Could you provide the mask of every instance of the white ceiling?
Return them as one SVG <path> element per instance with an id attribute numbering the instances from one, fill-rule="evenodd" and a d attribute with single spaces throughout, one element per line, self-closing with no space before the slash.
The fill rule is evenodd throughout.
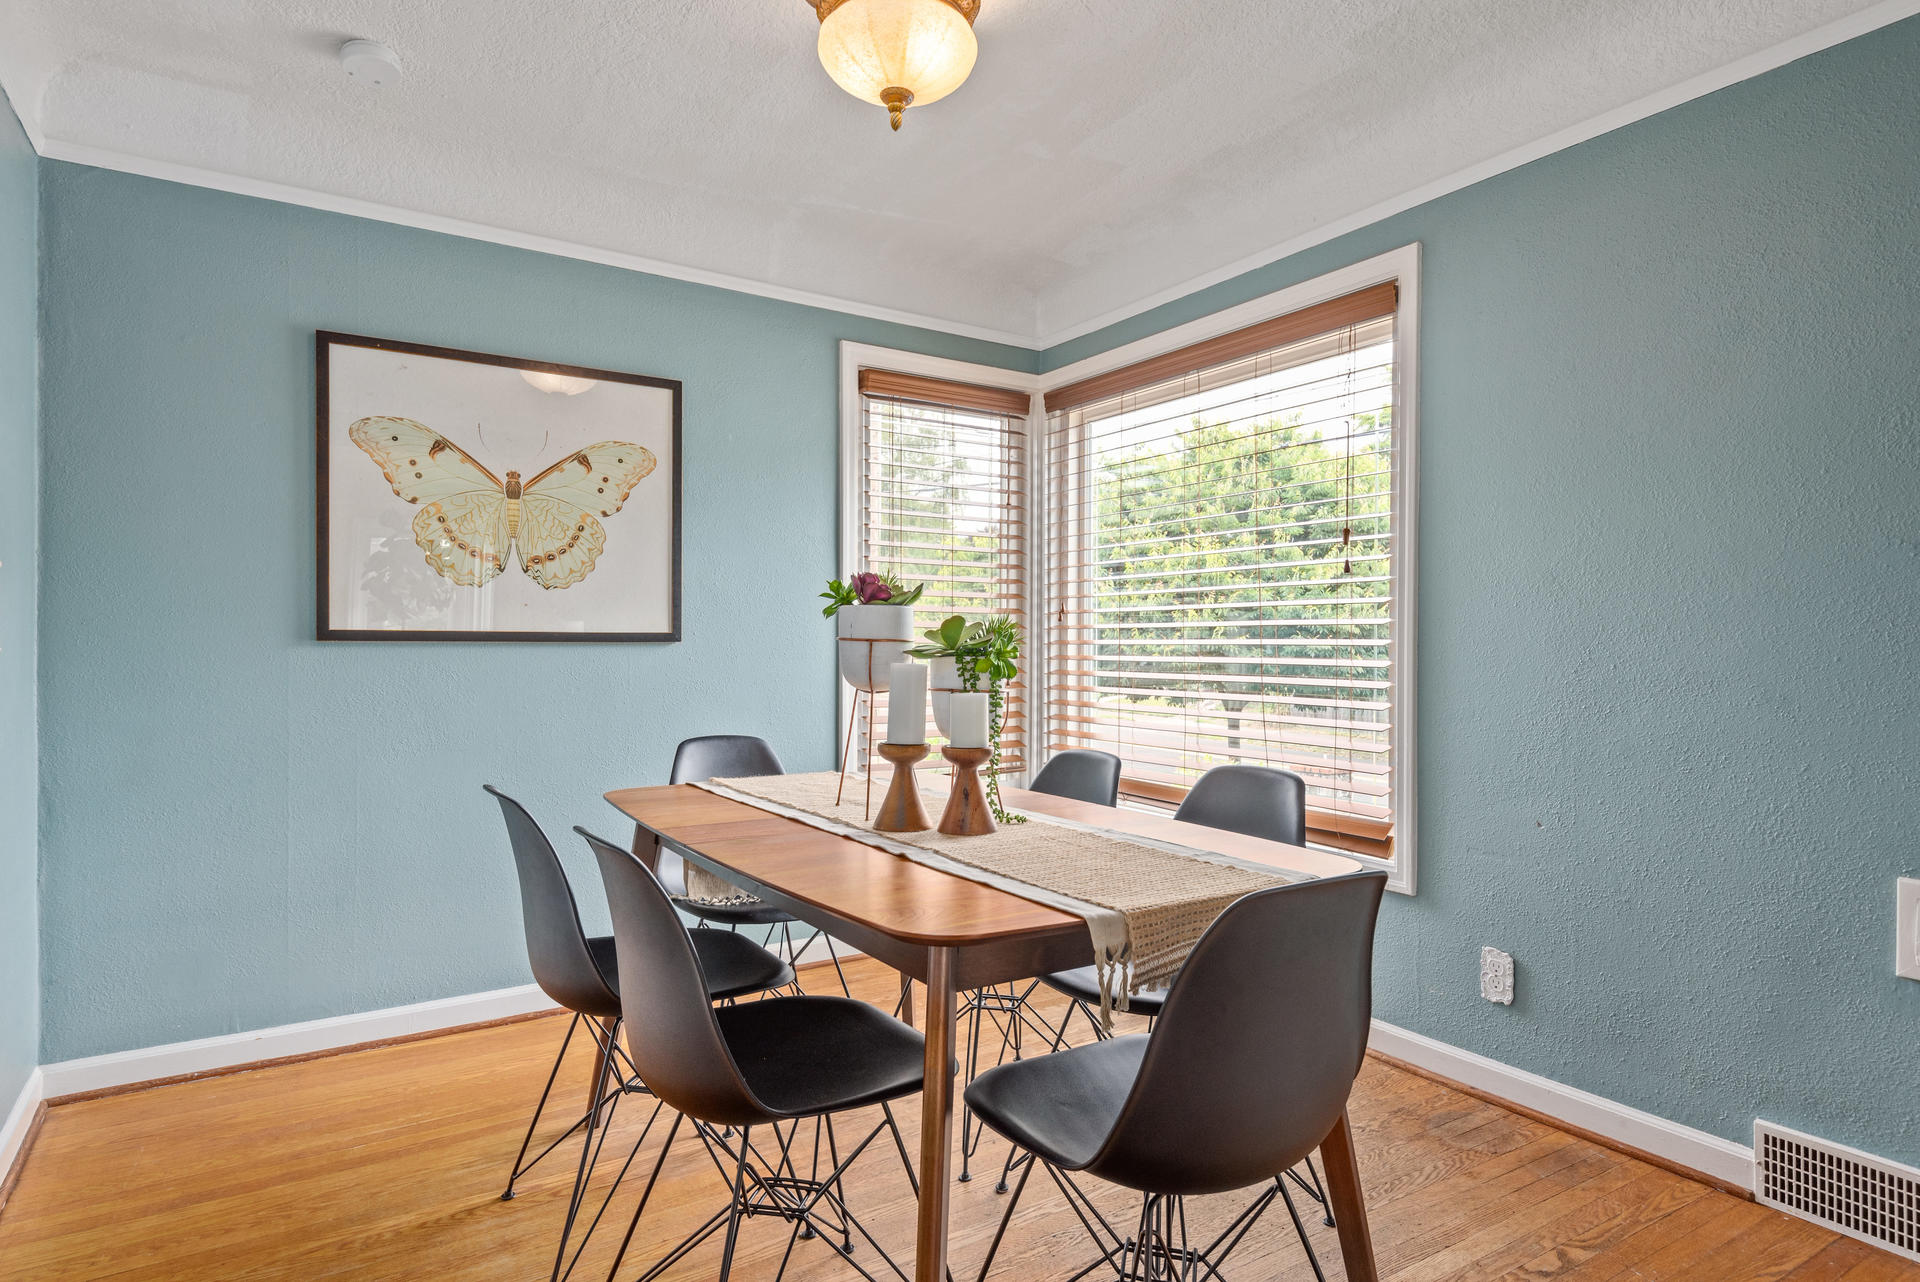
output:
<path id="1" fill-rule="evenodd" d="M 633 261 L 785 296 L 808 295 L 1034 345 L 1067 337 L 1455 180 L 1554 146 L 1589 122 L 1612 123 L 1920 9 L 1908 0 L 1164 0 L 983 0 L 978 68 L 964 88 L 889 133 L 883 111 L 856 102 L 829 83 L 812 52 L 817 22 L 806 0 L 7 0 L 0 10 L 0 80 L 43 153 L 438 226 L 451 219 L 609 261 Z M 333 54 L 346 37 L 378 38 L 400 53 L 406 74 L 398 86 L 373 91 L 346 79 Z"/>

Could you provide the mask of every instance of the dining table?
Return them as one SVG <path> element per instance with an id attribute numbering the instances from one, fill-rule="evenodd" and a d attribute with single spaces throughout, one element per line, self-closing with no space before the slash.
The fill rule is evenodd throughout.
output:
<path id="1" fill-rule="evenodd" d="M 914 1274 L 916 1282 L 947 1282 L 948 1224 L 952 1180 L 957 996 L 966 991 L 1088 965 L 1095 960 L 1087 923 L 1077 915 L 690 784 L 620 788 L 605 799 L 635 823 L 634 854 L 655 867 L 661 841 L 717 875 L 921 983 L 926 988 L 924 1077 L 919 1149 L 919 1185 Z M 1267 866 L 1294 878 L 1326 877 L 1360 870 L 1357 859 L 1179 821 L 1166 814 L 1126 807 L 1110 807 L 1003 786 L 1005 807 L 1161 843 L 1207 851 Z M 1348 1118 L 1344 1112 L 1320 1145 L 1328 1195 L 1349 1282 L 1375 1282 L 1377 1275 Z"/>

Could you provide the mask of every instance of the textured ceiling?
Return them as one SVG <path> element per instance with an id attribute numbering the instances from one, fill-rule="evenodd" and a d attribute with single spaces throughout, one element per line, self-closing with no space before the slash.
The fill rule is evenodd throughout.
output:
<path id="1" fill-rule="evenodd" d="M 801 0 L 9 0 L 0 9 L 0 82 L 47 153 L 110 163 L 159 162 L 464 221 L 1026 338 L 1057 337 L 1476 165 L 1852 15 L 1888 8 L 1847 0 L 983 0 L 978 69 L 953 97 L 909 115 L 901 133 L 829 83 L 812 52 L 817 20 Z M 341 40 L 358 35 L 389 43 L 406 65 L 399 85 L 372 91 L 346 79 L 333 56 Z"/>

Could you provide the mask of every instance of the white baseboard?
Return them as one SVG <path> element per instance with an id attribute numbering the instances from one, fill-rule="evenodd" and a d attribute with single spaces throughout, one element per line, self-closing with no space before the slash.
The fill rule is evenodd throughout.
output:
<path id="1" fill-rule="evenodd" d="M 38 1070 L 42 1097 L 48 1099 L 208 1071 L 471 1024 L 554 1008 L 554 1002 L 533 984 L 492 991 L 49 1064 Z M 799 953 L 800 964 L 830 961 L 824 942 L 817 940 Z M 861 955 L 844 945 L 836 945 L 841 960 Z"/>
<path id="2" fill-rule="evenodd" d="M 1375 1019 L 1372 1024 L 1370 1049 L 1558 1120 L 1749 1191 L 1754 1188 L 1752 1147 L 1685 1126 Z"/>
<path id="3" fill-rule="evenodd" d="M 533 984 L 474 994 L 49 1064 L 41 1068 L 43 1096 L 52 1098 L 191 1074 L 499 1019 L 553 1008 L 555 1003 Z"/>
<path id="4" fill-rule="evenodd" d="M 536 986 L 523 986 L 51 1064 L 34 1072 L 0 1131 L 0 1173 L 8 1169 L 40 1100 L 123 1086 L 515 1016 L 553 1008 L 553 1003 Z M 1555 1119 L 1745 1189 L 1753 1188 L 1752 1148 L 1647 1113 L 1375 1019 L 1372 1026 L 1371 1049 Z M 841 958 L 857 955 L 843 948 Z"/>
<path id="5" fill-rule="evenodd" d="M 22 1147 L 37 1110 L 45 1095 L 43 1069 L 36 1068 L 28 1077 L 0 1128 L 0 1185 L 4 1185 L 6 1179 L 21 1156 Z"/>

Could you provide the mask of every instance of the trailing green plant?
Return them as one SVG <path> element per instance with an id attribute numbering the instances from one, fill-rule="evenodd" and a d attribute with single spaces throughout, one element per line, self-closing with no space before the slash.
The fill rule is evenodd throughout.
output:
<path id="1" fill-rule="evenodd" d="M 831 580 L 826 591 L 819 595 L 829 603 L 822 610 L 823 617 L 832 617 L 842 607 L 857 604 L 876 604 L 911 605 L 918 601 L 925 589 L 924 582 L 907 589 L 893 574 L 867 571 L 854 574 L 845 582 L 838 579 Z"/>
<path id="2" fill-rule="evenodd" d="M 964 690 L 978 693 L 984 679 L 989 707 L 989 744 L 991 751 L 985 783 L 987 799 L 997 822 L 1024 823 L 1027 817 L 1007 811 L 1002 802 L 999 785 L 1001 758 L 1000 745 L 1004 719 L 1003 685 L 1017 677 L 1022 636 L 1019 622 L 1006 616 L 991 616 L 970 622 L 962 615 L 952 615 L 924 634 L 926 642 L 908 651 L 917 658 L 953 658 Z"/>

